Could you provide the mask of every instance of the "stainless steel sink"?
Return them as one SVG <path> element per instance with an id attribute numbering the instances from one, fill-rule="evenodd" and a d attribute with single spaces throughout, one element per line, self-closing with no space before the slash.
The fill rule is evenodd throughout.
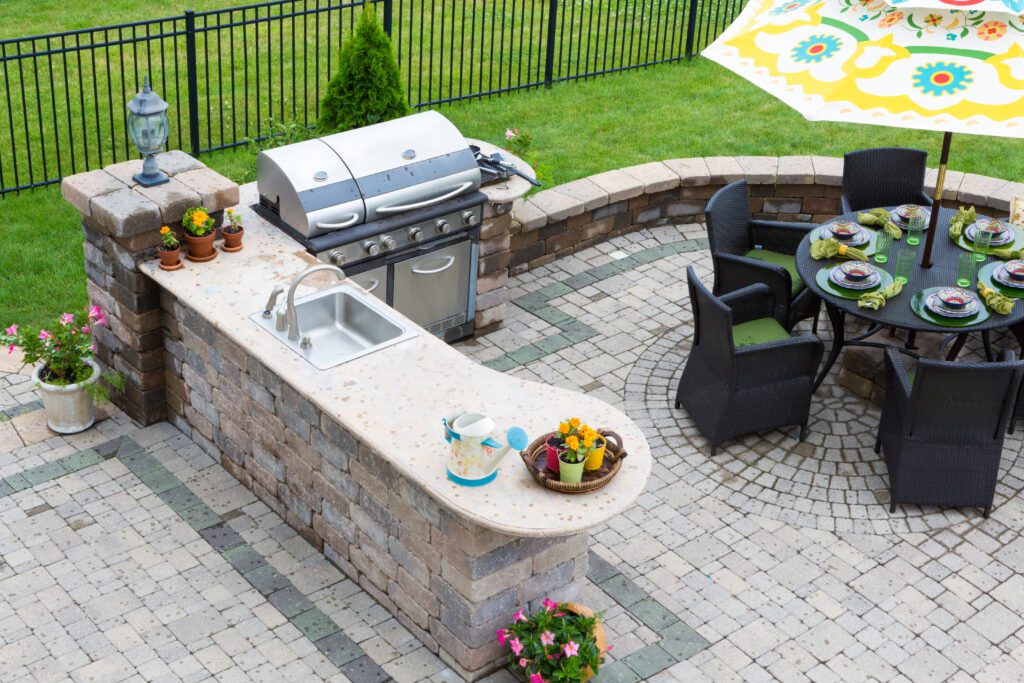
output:
<path id="1" fill-rule="evenodd" d="M 275 316 L 264 317 L 264 311 L 255 312 L 249 318 L 318 369 L 327 369 L 417 336 L 415 328 L 401 322 L 391 309 L 375 298 L 348 284 L 341 284 L 294 301 L 294 309 L 300 335 L 300 340 L 289 340 L 287 329 L 276 330 Z"/>

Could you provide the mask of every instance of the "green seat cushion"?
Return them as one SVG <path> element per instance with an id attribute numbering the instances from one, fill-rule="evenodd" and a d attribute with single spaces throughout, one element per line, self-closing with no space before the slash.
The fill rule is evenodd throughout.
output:
<path id="1" fill-rule="evenodd" d="M 732 326 L 733 341 L 735 348 L 787 339 L 791 336 L 774 318 L 768 317 L 753 320 Z"/>
<path id="2" fill-rule="evenodd" d="M 794 256 L 790 255 L 763 249 L 754 249 L 747 252 L 744 256 L 750 258 L 759 260 L 781 266 L 791 275 L 791 296 L 794 296 L 804 288 L 804 284 L 797 271 Z"/>

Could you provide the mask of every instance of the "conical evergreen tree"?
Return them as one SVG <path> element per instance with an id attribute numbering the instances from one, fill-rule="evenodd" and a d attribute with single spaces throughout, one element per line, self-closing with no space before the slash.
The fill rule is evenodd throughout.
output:
<path id="1" fill-rule="evenodd" d="M 354 34 L 342 47 L 338 72 L 330 82 L 322 102 L 319 126 L 324 133 L 343 131 L 408 115 L 409 108 L 402 89 L 399 71 L 390 40 L 379 21 L 373 4 L 367 3 Z"/>

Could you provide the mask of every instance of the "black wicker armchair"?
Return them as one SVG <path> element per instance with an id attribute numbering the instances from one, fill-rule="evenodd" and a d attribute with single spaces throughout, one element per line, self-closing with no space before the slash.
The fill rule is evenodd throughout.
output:
<path id="1" fill-rule="evenodd" d="M 890 511 L 894 513 L 897 503 L 982 507 L 987 518 L 992 506 L 1004 438 L 1011 417 L 1024 363 L 1014 360 L 1013 351 L 1005 351 L 999 361 L 991 363 L 956 363 L 920 359 L 912 384 L 898 350 L 889 347 L 886 351 L 886 394 L 875 446 L 875 452 L 883 451 L 888 470 L 891 498 Z"/>
<path id="2" fill-rule="evenodd" d="M 820 299 L 805 286 L 797 272 L 794 255 L 800 242 L 809 231 L 817 227 L 813 224 L 756 220 L 751 217 L 748 185 L 745 181 L 737 181 L 719 190 L 709 201 L 705 210 L 708 233 L 714 268 L 713 291 L 717 296 L 755 284 L 765 284 L 769 287 L 778 313 L 782 315 L 783 324 L 788 331 L 802 319 L 814 318 L 816 331 Z"/>
<path id="3" fill-rule="evenodd" d="M 927 152 L 920 150 L 904 148 L 874 148 L 848 153 L 844 157 L 844 164 L 841 203 L 843 213 L 904 204 L 932 205 L 932 199 L 924 192 Z"/>
<path id="4" fill-rule="evenodd" d="M 805 437 L 815 376 L 824 347 L 818 338 L 810 335 L 791 337 L 773 304 L 769 287 L 764 284 L 752 285 L 719 297 L 712 295 L 699 280 L 692 267 L 687 267 L 687 276 L 695 329 L 692 347 L 679 382 L 675 403 L 676 408 L 684 407 L 709 442 L 712 457 L 721 443 L 739 435 L 793 425 L 800 426 L 799 440 Z"/>

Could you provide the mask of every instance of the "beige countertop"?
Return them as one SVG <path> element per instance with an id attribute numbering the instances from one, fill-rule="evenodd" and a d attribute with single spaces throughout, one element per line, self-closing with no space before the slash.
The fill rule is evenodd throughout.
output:
<path id="1" fill-rule="evenodd" d="M 445 506 L 484 527 L 519 536 L 563 536 L 594 528 L 629 508 L 646 486 L 652 463 L 649 447 L 639 428 L 624 413 L 597 399 L 561 388 L 512 377 L 484 367 L 410 322 L 418 336 L 327 370 L 318 370 L 247 317 L 262 308 L 274 284 L 286 284 L 316 261 L 300 245 L 249 209 L 256 199 L 255 183 L 242 187 L 240 210 L 246 224 L 245 247 L 240 253 L 221 253 L 211 263 L 186 263 L 185 268 L 171 272 L 161 271 L 154 260 L 142 266 L 144 272 L 258 359 L 324 412 L 330 415 Z M 618 476 L 605 488 L 590 494 L 571 496 L 551 492 L 535 483 L 515 451 L 502 460 L 496 480 L 482 487 L 462 487 L 446 479 L 449 448 L 443 436 L 442 417 L 462 410 L 482 411 L 496 420 L 501 442 L 506 429 L 516 424 L 526 430 L 531 439 L 556 428 L 559 420 L 576 415 L 593 426 L 618 431 L 629 454 Z M 306 281 L 317 287 L 330 286 L 334 276 L 320 280 L 319 273 Z"/>

